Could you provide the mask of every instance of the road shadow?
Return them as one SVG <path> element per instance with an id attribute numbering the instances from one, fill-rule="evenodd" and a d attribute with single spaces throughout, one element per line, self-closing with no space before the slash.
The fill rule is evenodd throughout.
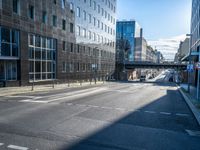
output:
<path id="1" fill-rule="evenodd" d="M 191 137 L 186 133 L 185 129 L 192 130 L 200 130 L 197 122 L 193 116 L 189 108 L 186 104 L 177 90 L 167 90 L 166 95 L 154 100 L 150 103 L 142 107 L 137 110 L 129 110 L 127 114 L 115 121 L 110 122 L 101 128 L 95 131 L 91 134 L 83 138 L 80 137 L 81 140 L 74 143 L 70 147 L 66 146 L 63 147 L 62 150 L 163 150 L 167 149 L 172 150 L 174 149 L 179 150 L 189 149 L 198 150 L 200 149 L 200 137 Z M 176 113 L 180 113 L 189 114 L 189 116 L 176 116 Z M 98 121 L 103 121 L 104 119 L 100 117 L 101 115 L 94 119 Z M 84 126 L 81 130 L 88 130 Z M 86 115 L 86 118 L 90 119 L 90 116 Z M 171 112 L 170 116 L 167 112 Z M 84 112 L 81 116 L 84 117 Z M 158 85 L 160 83 L 154 83 Z M 79 137 L 79 135 L 76 136 Z"/>

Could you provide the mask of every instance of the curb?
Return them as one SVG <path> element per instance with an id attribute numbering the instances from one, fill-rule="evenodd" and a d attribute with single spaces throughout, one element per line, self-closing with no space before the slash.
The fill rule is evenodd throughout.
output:
<path id="1" fill-rule="evenodd" d="M 179 90 L 184 99 L 191 110 L 195 117 L 199 125 L 200 125 L 200 113 L 197 109 L 192 103 L 190 100 L 185 94 L 179 86 L 178 88 Z"/>

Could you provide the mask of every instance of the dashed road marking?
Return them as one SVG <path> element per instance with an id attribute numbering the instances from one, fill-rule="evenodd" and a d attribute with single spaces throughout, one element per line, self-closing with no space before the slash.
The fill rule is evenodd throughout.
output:
<path id="1" fill-rule="evenodd" d="M 143 111 L 146 113 L 152 113 L 153 114 L 157 112 L 153 111 Z"/>
<path id="2" fill-rule="evenodd" d="M 106 109 L 114 109 L 112 107 L 108 107 L 104 106 L 106 107 L 101 107 L 99 108 Z"/>
<path id="3" fill-rule="evenodd" d="M 125 109 L 123 108 L 115 108 L 116 110 L 125 111 Z"/>
<path id="4" fill-rule="evenodd" d="M 4 144 L 5 143 L 0 143 L 0 146 L 3 146 Z"/>
<path id="5" fill-rule="evenodd" d="M 191 136 L 196 136 L 200 137 L 200 131 L 188 130 L 186 129 L 185 131 Z"/>
<path id="6" fill-rule="evenodd" d="M 17 150 L 28 150 L 28 148 L 27 147 L 23 147 L 15 145 L 8 145 L 8 149 L 9 148 Z"/>
<path id="7" fill-rule="evenodd" d="M 160 114 L 165 115 L 171 115 L 171 113 L 167 112 L 160 112 Z"/>
<path id="8" fill-rule="evenodd" d="M 175 114 L 178 116 L 188 117 L 189 115 L 189 114 L 177 113 Z"/>
<path id="9" fill-rule="evenodd" d="M 18 102 L 24 102 L 37 103 L 48 103 L 48 101 L 42 101 L 29 99 L 25 99 L 27 100 L 22 100 Z"/>

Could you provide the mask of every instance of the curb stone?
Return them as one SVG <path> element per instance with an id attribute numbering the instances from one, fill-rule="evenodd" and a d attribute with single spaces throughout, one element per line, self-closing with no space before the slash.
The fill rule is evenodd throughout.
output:
<path id="1" fill-rule="evenodd" d="M 189 107 L 194 115 L 199 125 L 200 125 L 200 113 L 197 109 L 192 103 L 190 100 L 185 94 L 182 89 L 178 86 L 178 89 L 186 102 Z"/>

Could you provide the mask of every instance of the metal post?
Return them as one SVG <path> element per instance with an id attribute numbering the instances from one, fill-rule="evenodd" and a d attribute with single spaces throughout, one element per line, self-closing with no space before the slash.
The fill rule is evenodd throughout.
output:
<path id="1" fill-rule="evenodd" d="M 55 88 L 54 78 L 52 81 L 52 88 Z"/>
<path id="2" fill-rule="evenodd" d="M 185 35 L 190 37 L 189 42 L 189 65 L 191 65 L 191 46 L 192 34 L 189 34 Z M 190 69 L 188 69 L 188 93 L 190 93 Z"/>
<path id="3" fill-rule="evenodd" d="M 197 81 L 197 100 L 199 100 L 199 81 L 200 75 L 200 71 L 198 69 L 198 74 L 197 78 L 198 76 Z"/>
<path id="4" fill-rule="evenodd" d="M 32 83 L 32 87 L 31 91 L 34 91 L 34 80 Z"/>

